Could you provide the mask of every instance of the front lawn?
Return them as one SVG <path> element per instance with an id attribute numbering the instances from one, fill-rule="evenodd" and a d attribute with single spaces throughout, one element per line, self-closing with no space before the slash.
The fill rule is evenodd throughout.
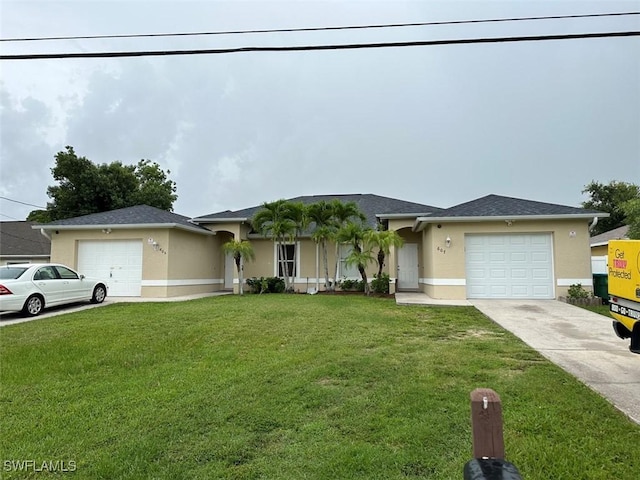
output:
<path id="1" fill-rule="evenodd" d="M 406 479 L 410 478 L 461 479 L 463 466 L 471 457 L 469 392 L 478 387 L 494 388 L 503 399 L 507 458 L 517 466 L 525 479 L 636 479 L 640 470 L 640 428 L 593 392 L 472 308 L 399 307 L 390 299 L 343 296 L 251 295 L 214 297 L 181 303 L 141 303 L 112 305 L 0 329 L 1 352 L 0 435 L 3 478 L 47 478 L 46 472 L 16 471 L 14 462 L 73 462 L 75 478 L 130 479 L 257 479 Z"/>

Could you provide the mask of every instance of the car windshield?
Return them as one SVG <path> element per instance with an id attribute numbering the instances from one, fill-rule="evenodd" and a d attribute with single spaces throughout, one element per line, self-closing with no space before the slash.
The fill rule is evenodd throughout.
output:
<path id="1" fill-rule="evenodd" d="M 29 268 L 25 267 L 5 267 L 0 269 L 0 279 L 4 280 L 9 279 L 17 279 Z"/>

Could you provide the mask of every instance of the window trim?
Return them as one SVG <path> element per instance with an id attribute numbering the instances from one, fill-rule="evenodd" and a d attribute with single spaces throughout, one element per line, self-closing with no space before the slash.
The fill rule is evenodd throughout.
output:
<path id="1" fill-rule="evenodd" d="M 353 249 L 352 245 L 345 244 L 341 244 L 339 248 L 339 262 L 338 277 L 341 279 L 356 280 L 360 280 L 361 278 L 360 274 L 356 265 L 349 267 L 346 266 L 345 261 L 346 257 L 350 254 Z M 343 273 L 343 271 L 348 269 L 353 269 L 353 272 L 346 272 L 349 273 L 355 273 L 354 275 L 348 276 Z"/>
<path id="2" fill-rule="evenodd" d="M 300 265 L 301 256 L 300 241 L 294 242 L 283 242 L 283 246 L 292 245 L 295 247 L 295 254 L 294 277 L 293 275 L 294 281 L 299 279 Z M 274 242 L 274 247 L 273 251 L 274 259 L 274 277 L 283 278 L 278 275 L 279 271 L 279 267 L 278 254 L 279 247 L 277 242 Z"/>

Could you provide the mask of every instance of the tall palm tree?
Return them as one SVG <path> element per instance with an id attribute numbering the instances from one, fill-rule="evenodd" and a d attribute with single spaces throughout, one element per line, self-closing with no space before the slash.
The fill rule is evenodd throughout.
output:
<path id="1" fill-rule="evenodd" d="M 239 281 L 239 294 L 243 296 L 243 285 L 244 281 L 243 274 L 243 260 L 255 260 L 255 254 L 252 246 L 250 242 L 245 240 L 231 240 L 222 245 L 224 252 L 233 256 L 237 268 Z"/>
<path id="2" fill-rule="evenodd" d="M 332 227 L 336 233 L 351 221 L 358 221 L 362 223 L 366 221 L 366 217 L 355 202 L 343 202 L 335 198 L 330 204 L 332 212 Z M 338 271 L 340 252 L 340 241 L 335 241 L 335 255 L 334 280 L 330 290 L 334 292 L 338 276 Z"/>
<path id="3" fill-rule="evenodd" d="M 300 272 L 296 272 L 297 258 L 299 254 L 297 246 L 297 241 L 308 224 L 307 210 L 305 205 L 301 202 L 288 202 L 287 215 L 293 225 L 293 232 L 289 236 L 288 241 L 294 244 L 292 263 L 293 267 L 286 272 L 291 274 L 290 284 L 293 288 L 295 277 Z"/>
<path id="4" fill-rule="evenodd" d="M 353 248 L 345 260 L 347 265 L 355 265 L 361 275 L 364 286 L 365 295 L 371 294 L 366 271 L 368 264 L 374 262 L 375 258 L 369 245 L 367 245 L 366 238 L 368 237 L 370 229 L 361 223 L 355 222 L 350 222 L 341 227 L 337 233 L 336 238 L 337 242 L 350 245 Z"/>
<path id="5" fill-rule="evenodd" d="M 296 254 L 296 248 L 293 249 L 293 259 L 288 259 L 286 244 L 295 241 L 304 228 L 305 222 L 304 207 L 302 203 L 289 201 L 283 199 L 272 202 L 265 202 L 252 220 L 253 228 L 266 237 L 272 237 L 278 253 L 278 259 L 279 267 L 285 282 L 285 290 L 292 291 L 292 283 L 295 276 Z"/>
<path id="6" fill-rule="evenodd" d="M 327 246 L 328 242 L 334 240 L 335 236 L 335 230 L 333 222 L 333 210 L 331 204 L 325 201 L 320 201 L 307 206 L 307 218 L 309 223 L 313 225 L 312 238 L 320 247 L 322 252 L 323 263 L 325 278 L 325 288 L 330 289 L 330 282 L 328 260 L 328 250 Z M 319 287 L 319 275 L 316 275 L 316 291 Z"/>
<path id="7" fill-rule="evenodd" d="M 391 247 L 395 247 L 398 248 L 404 246 L 404 240 L 396 231 L 384 230 L 372 230 L 367 233 L 366 241 L 372 245 L 378 248 L 377 258 L 378 268 L 378 278 L 382 275 L 385 259 L 390 252 Z"/>

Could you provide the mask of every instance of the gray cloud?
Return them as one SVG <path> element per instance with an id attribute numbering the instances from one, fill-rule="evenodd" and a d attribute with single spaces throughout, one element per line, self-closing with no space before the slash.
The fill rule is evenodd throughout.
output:
<path id="1" fill-rule="evenodd" d="M 374 193 L 446 207 L 490 193 L 575 205 L 582 201 L 581 189 L 592 179 L 640 182 L 640 43 L 637 38 L 534 43 L 302 53 L 225 55 L 111 60 L 98 63 L 42 63 L 42 69 L 60 79 L 64 68 L 74 87 L 62 90 L 60 80 L 49 86 L 30 80 L 43 88 L 26 92 L 55 113 L 58 140 L 46 155 L 46 162 L 66 143 L 94 161 L 134 163 L 145 157 L 160 163 L 178 184 L 177 212 L 195 216 L 229 208 L 236 209 L 279 198 L 316 193 Z M 375 23 L 625 10 L 626 2 L 506 4 L 500 3 L 330 3 L 305 3 L 297 8 L 274 3 L 247 4 L 163 2 L 145 25 L 144 31 L 197 30 Z M 174 39 L 152 44 L 158 48 L 250 44 L 294 44 L 561 32 L 622 28 L 632 24 L 602 20 L 498 27 L 479 26 L 393 32 L 370 31 L 357 33 L 272 35 L 262 37 Z M 142 31 L 137 19 L 144 8 L 135 2 L 108 9 L 103 3 L 79 8 L 78 18 L 93 26 L 93 33 Z M 151 42 L 116 41 L 111 48 L 146 48 Z M 29 136 L 30 124 L 25 120 L 16 122 L 16 136 Z M 125 18 L 114 32 L 111 19 Z M 8 146 L 6 155 L 14 155 L 15 142 Z M 22 70 L 13 67 L 12 79 Z M 14 80 L 11 91 L 20 91 Z"/>

